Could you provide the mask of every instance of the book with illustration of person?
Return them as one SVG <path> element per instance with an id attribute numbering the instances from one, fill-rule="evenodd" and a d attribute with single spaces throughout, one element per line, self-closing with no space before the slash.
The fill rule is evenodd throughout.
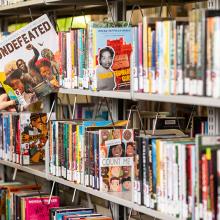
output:
<path id="1" fill-rule="evenodd" d="M 59 56 L 58 37 L 54 28 L 46 15 L 43 15 L 29 24 L 8 36 L 0 42 L 0 59 L 1 63 L 0 70 L 0 81 L 3 87 L 10 98 L 17 101 L 21 108 L 22 109 L 31 104 L 38 101 L 43 97 L 58 90 L 59 86 L 58 80 L 59 74 Z"/>
<path id="2" fill-rule="evenodd" d="M 135 150 L 134 149 L 134 133 L 132 129 L 103 129 L 99 131 L 99 148 L 100 178 L 100 190 L 107 192 L 116 192 L 131 191 L 133 178 L 133 159 Z"/>
<path id="3" fill-rule="evenodd" d="M 47 121 L 49 116 L 47 115 L 50 113 L 29 113 L 25 112 L 20 114 L 20 127 L 21 149 L 21 164 L 24 165 L 34 164 L 38 163 L 42 163 L 45 159 L 45 149 L 47 145 L 48 137 L 48 125 Z M 55 114 L 51 114 L 51 119 L 55 119 Z"/>
<path id="4" fill-rule="evenodd" d="M 130 88 L 130 61 L 132 50 L 132 27 L 123 28 L 125 27 L 116 27 L 114 28 L 94 28 L 93 31 L 93 73 L 91 76 L 91 88 L 94 90 L 125 90 Z"/>

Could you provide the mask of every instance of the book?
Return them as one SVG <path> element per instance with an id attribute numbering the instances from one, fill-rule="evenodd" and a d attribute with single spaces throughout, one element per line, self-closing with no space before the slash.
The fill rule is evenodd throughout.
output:
<path id="1" fill-rule="evenodd" d="M 129 28 L 93 28 L 93 67 L 95 70 L 95 80 L 92 80 L 96 86 L 92 86 L 98 90 L 113 90 L 130 89 L 130 68 L 131 66 L 130 61 L 132 50 L 132 28 L 128 27 Z"/>
<path id="2" fill-rule="evenodd" d="M 52 196 L 49 204 L 49 196 L 45 197 L 45 196 L 42 197 L 27 197 L 23 198 L 24 205 L 23 208 L 26 211 L 22 212 L 25 213 L 25 216 L 22 216 L 22 219 L 29 220 L 49 220 L 49 209 L 55 207 L 59 207 L 59 203 L 60 203 L 59 197 L 55 196 Z"/>
<path id="3" fill-rule="evenodd" d="M 59 73 L 58 63 L 56 59 L 58 53 L 58 37 L 47 15 L 43 15 L 37 19 L 7 37 L 1 41 L 0 46 L 1 50 L 0 55 L 1 62 L 0 75 L 0 81 L 3 87 L 10 98 L 14 100 L 17 100 L 21 107 L 21 108 L 25 108 L 32 103 L 36 102 L 45 96 L 55 91 L 59 88 L 59 84 L 57 80 Z"/>
<path id="4" fill-rule="evenodd" d="M 100 191 L 115 192 L 131 191 L 133 180 L 133 167 L 134 145 L 134 133 L 132 129 L 116 129 L 114 130 L 110 129 L 99 130 L 99 147 L 100 179 Z"/>
<path id="5" fill-rule="evenodd" d="M 21 153 L 21 164 L 26 165 L 28 165 L 32 163 L 42 163 L 45 159 L 45 148 L 47 145 L 48 135 L 48 131 L 47 122 L 48 118 L 47 113 L 21 113 L 20 117 L 20 121 Z"/>

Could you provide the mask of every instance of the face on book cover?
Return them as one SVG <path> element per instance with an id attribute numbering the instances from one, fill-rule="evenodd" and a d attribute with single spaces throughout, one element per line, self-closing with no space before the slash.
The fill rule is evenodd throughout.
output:
<path id="1" fill-rule="evenodd" d="M 20 79 L 15 79 L 17 78 L 11 80 L 11 87 L 15 90 L 20 90 L 18 91 L 22 94 L 24 91 L 24 85 Z"/>
<path id="2" fill-rule="evenodd" d="M 100 61 L 100 65 L 102 65 L 105 69 L 109 69 L 111 66 L 113 61 L 113 57 L 111 55 L 109 51 L 106 51 L 102 53 Z"/>

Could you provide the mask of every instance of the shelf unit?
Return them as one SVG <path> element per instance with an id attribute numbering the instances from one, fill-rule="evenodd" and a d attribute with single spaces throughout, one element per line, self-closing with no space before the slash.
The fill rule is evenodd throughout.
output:
<path id="1" fill-rule="evenodd" d="M 75 189 L 89 194 L 100 198 L 104 198 L 109 201 L 129 208 L 150 216 L 163 220 L 176 220 L 178 219 L 171 216 L 139 205 L 132 202 L 132 196 L 130 192 L 126 192 L 118 193 L 111 192 L 107 193 L 108 192 L 103 192 L 78 184 L 76 184 L 70 181 L 68 181 L 62 178 L 51 175 L 50 174 L 46 175 L 45 171 L 45 167 L 42 165 L 37 165 L 23 166 L 12 162 L 1 160 L 0 159 L 0 164 L 8 166 L 28 173 L 48 180 L 56 182 Z"/>
<path id="2" fill-rule="evenodd" d="M 0 7 L 0 18 L 4 19 L 13 20 L 17 13 L 17 9 L 24 14 L 20 17 L 25 20 L 29 16 L 28 9 L 31 8 L 34 17 L 45 12 L 51 12 L 56 11 L 56 15 L 72 15 L 73 9 L 74 7 L 76 10 L 87 9 L 87 12 L 99 13 L 104 10 L 106 12 L 105 0 L 78 0 L 74 1 L 62 0 L 32 0 L 12 5 L 4 6 Z M 6 166 L 23 171 L 30 174 L 71 187 L 83 192 L 108 200 L 113 203 L 119 205 L 136 210 L 137 211 L 158 219 L 171 220 L 175 220 L 175 218 L 160 212 L 133 203 L 131 193 L 107 193 L 98 191 L 88 187 L 83 186 L 49 174 L 46 174 L 44 165 L 23 166 L 9 161 L 0 160 L 0 164 Z M 199 97 L 180 95 L 175 96 L 173 95 L 160 95 L 154 94 L 150 95 L 145 93 L 139 93 L 128 91 L 104 91 L 94 92 L 86 90 L 76 89 L 67 89 L 61 88 L 58 92 L 64 94 L 81 95 L 119 99 L 123 99 L 137 101 L 141 100 L 150 101 L 164 102 L 193 105 L 199 105 L 213 107 L 220 107 L 220 99 L 216 99 L 207 97 Z M 146 6 L 154 6 L 159 4 L 160 0 L 149 1 L 140 0 L 135 3 Z M 127 6 L 134 4 L 133 0 L 127 0 Z M 182 3 L 196 2 L 192 0 L 183 0 Z M 171 2 L 178 5 L 180 1 L 176 0 Z M 92 11 L 96 7 L 96 12 Z"/>

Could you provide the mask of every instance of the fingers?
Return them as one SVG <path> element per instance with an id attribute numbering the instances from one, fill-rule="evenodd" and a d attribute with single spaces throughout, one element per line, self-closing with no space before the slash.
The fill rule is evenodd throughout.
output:
<path id="1" fill-rule="evenodd" d="M 1 95 L 0 94 L 0 99 L 1 103 L 2 101 L 6 101 L 8 98 L 7 94 L 5 93 Z"/>
<path id="2" fill-rule="evenodd" d="M 9 101 L 1 101 L 0 106 L 0 110 L 3 110 L 11 106 L 15 105 L 15 101 L 13 100 Z"/>

